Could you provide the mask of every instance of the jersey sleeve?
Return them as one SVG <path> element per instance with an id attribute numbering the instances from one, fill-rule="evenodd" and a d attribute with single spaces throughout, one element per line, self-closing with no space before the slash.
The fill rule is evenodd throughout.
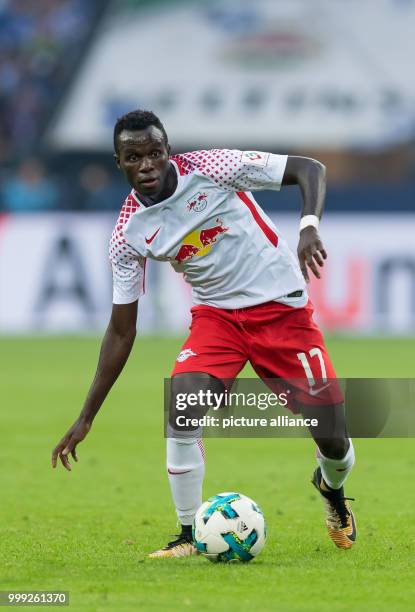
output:
<path id="1" fill-rule="evenodd" d="M 137 208 L 133 199 L 129 196 L 126 200 L 123 206 L 110 240 L 109 253 L 110 262 L 112 267 L 113 287 L 113 304 L 127 304 L 136 301 L 144 292 L 145 266 L 146 261 L 144 257 L 138 254 L 127 242 L 123 234 L 123 229 L 125 224 L 131 215 Z"/>
<path id="2" fill-rule="evenodd" d="M 288 156 L 258 151 L 246 151 L 223 149 L 211 149 L 192 152 L 177 156 L 180 171 L 186 174 L 192 171 L 198 171 L 208 177 L 222 188 L 228 191 L 251 191 L 268 189 L 280 190 Z"/>

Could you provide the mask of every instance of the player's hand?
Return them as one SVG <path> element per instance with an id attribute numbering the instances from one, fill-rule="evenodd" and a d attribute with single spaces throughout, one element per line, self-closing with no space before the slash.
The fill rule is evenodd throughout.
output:
<path id="1" fill-rule="evenodd" d="M 311 270 L 316 278 L 320 279 L 321 277 L 318 267 L 323 267 L 325 258 L 327 260 L 327 254 L 324 248 L 317 231 L 314 226 L 309 226 L 300 231 L 300 237 L 297 251 L 300 267 L 306 282 L 309 282 L 309 272 L 308 268 Z"/>
<path id="2" fill-rule="evenodd" d="M 71 466 L 69 462 L 68 455 L 71 455 L 74 461 L 78 461 L 76 450 L 77 445 L 86 437 L 91 427 L 91 423 L 87 422 L 82 419 L 78 419 L 72 426 L 54 449 L 52 453 L 52 467 L 56 468 L 58 456 L 65 469 L 71 472 Z"/>

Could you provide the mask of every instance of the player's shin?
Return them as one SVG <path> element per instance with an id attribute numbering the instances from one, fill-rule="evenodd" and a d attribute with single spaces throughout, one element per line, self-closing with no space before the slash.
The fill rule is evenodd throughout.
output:
<path id="1" fill-rule="evenodd" d="M 167 468 L 169 481 L 173 500 L 179 521 L 183 525 L 191 525 L 197 510 L 202 503 L 202 487 L 205 470 L 204 449 L 202 439 L 197 434 L 201 432 L 196 432 L 186 437 L 178 437 L 176 436 L 167 438 Z"/>
<path id="2" fill-rule="evenodd" d="M 320 448 L 317 448 L 317 460 L 321 470 L 321 473 L 325 483 L 332 489 L 340 489 L 343 485 L 346 479 L 353 467 L 355 460 L 354 447 L 351 439 L 349 437 L 349 447 L 344 457 L 337 459 L 326 457 L 322 452 Z"/>
<path id="3" fill-rule="evenodd" d="M 344 404 L 338 404 L 331 406 L 303 406 L 302 411 L 305 416 L 313 418 L 317 421 L 317 426 L 309 428 L 311 433 L 317 446 L 316 456 L 324 483 L 331 489 L 340 490 L 353 467 L 355 459 L 353 444 L 347 433 L 345 410 Z"/>

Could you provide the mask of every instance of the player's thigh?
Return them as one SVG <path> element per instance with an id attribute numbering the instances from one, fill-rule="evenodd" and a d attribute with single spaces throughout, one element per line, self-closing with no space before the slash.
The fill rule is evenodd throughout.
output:
<path id="1" fill-rule="evenodd" d="M 185 373 L 178 373 L 172 377 L 170 387 L 169 423 L 170 427 L 177 432 L 181 431 L 186 432 L 198 430 L 199 426 L 195 421 L 199 421 L 208 411 L 215 397 L 219 398 L 224 396 L 225 386 L 223 381 L 205 372 L 189 372 Z"/>
<path id="2" fill-rule="evenodd" d="M 260 377 L 269 381 L 279 379 L 278 388 L 284 380 L 296 392 L 292 397 L 292 403 L 322 406 L 336 405 L 343 402 L 343 396 L 337 381 L 335 371 L 324 342 L 322 333 L 312 318 L 313 309 L 310 304 L 306 307 L 285 309 L 282 316 L 278 316 L 266 323 L 263 330 L 259 329 L 255 347 L 250 360 L 255 370 Z M 278 305 L 276 309 L 278 315 Z"/>
<path id="3" fill-rule="evenodd" d="M 192 307 L 192 319 L 189 336 L 184 343 L 174 365 L 172 376 L 185 373 L 203 372 L 222 380 L 235 378 L 244 366 L 248 358 L 245 341 L 240 331 L 231 320 L 230 314 L 223 310 L 207 306 Z"/>

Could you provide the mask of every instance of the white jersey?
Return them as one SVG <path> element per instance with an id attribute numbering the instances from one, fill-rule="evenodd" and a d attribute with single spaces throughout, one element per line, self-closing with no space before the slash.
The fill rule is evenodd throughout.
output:
<path id="1" fill-rule="evenodd" d="M 228 309 L 243 308 L 274 300 L 300 306 L 306 303 L 305 283 L 296 259 L 278 230 L 253 198 L 251 191 L 269 189 L 280 190 L 288 156 L 252 151 L 214 149 L 177 155 L 169 158 L 177 173 L 177 188 L 170 197 L 147 208 L 140 200 L 139 196 L 133 189 L 126 199 L 111 238 L 110 255 L 113 271 L 113 303 L 118 304 L 131 303 L 139 298 L 144 288 L 145 266 L 146 258 L 169 262 L 178 273 L 183 273 L 185 279 L 192 287 L 193 302 Z M 286 295 L 303 289 L 303 296 L 290 298 Z"/>

